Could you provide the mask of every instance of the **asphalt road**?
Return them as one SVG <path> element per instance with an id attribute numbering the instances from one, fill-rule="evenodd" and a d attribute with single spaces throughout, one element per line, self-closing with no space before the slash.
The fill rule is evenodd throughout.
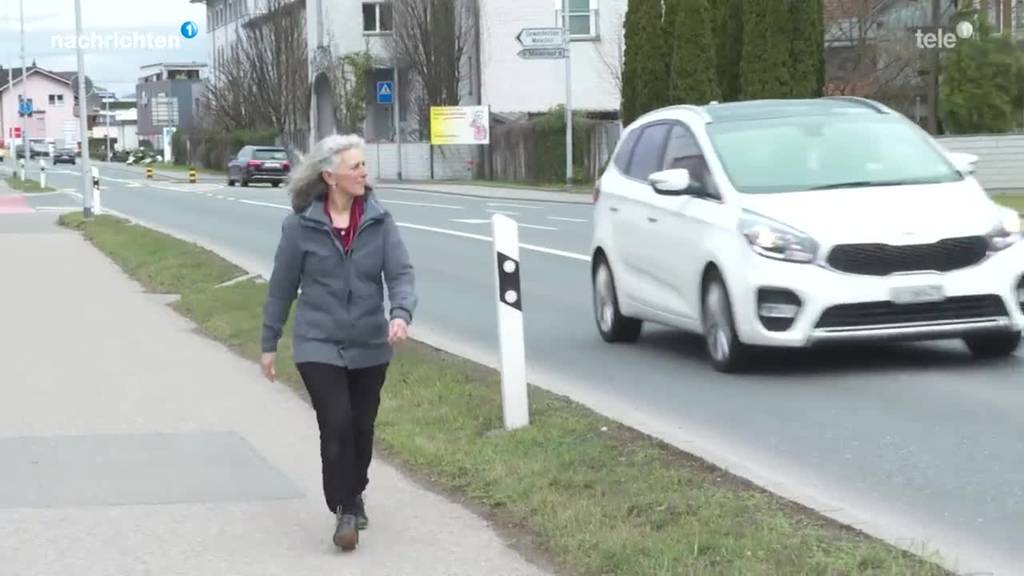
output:
<path id="1" fill-rule="evenodd" d="M 416 266 L 420 304 L 412 335 L 491 365 L 497 365 L 496 319 L 489 217 L 498 210 L 520 221 L 527 359 L 531 381 L 578 400 L 858 528 L 910 548 L 939 549 L 954 569 L 981 573 L 1022 574 L 1024 566 L 1024 357 L 982 363 L 974 362 L 959 342 L 775 354 L 757 375 L 729 376 L 714 372 L 704 360 L 699 338 L 648 326 L 637 345 L 609 345 L 600 340 L 592 318 L 588 254 L 591 206 L 484 198 L 380 189 L 380 196 L 399 222 Z M 288 204 L 285 190 L 266 187 L 232 188 L 209 182 L 195 184 L 146 182 L 137 170 L 104 167 L 103 206 L 218 248 L 245 265 L 268 271 Z M 81 200 L 61 193 L 33 198 L 33 205 L 60 210 Z M 63 169 L 49 172 L 50 184 L 63 189 L 77 188 L 79 178 Z"/>

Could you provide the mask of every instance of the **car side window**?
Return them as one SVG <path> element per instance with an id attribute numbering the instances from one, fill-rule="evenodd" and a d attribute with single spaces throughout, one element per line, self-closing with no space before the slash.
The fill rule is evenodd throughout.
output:
<path id="1" fill-rule="evenodd" d="M 630 159 L 632 155 L 640 130 L 633 130 L 626 138 L 615 157 L 614 162 L 619 171 L 624 174 L 628 174 Z"/>
<path id="2" fill-rule="evenodd" d="M 665 140 L 670 128 L 669 124 L 654 124 L 644 128 L 637 142 L 630 164 L 628 173 L 630 177 L 646 182 L 650 174 L 661 170 L 662 160 L 664 156 Z"/>
<path id="3" fill-rule="evenodd" d="M 694 185 L 712 197 L 719 198 L 718 193 L 714 186 L 714 182 L 700 146 L 691 130 L 682 124 L 673 124 L 668 138 L 661 170 L 677 169 L 687 169 Z"/>

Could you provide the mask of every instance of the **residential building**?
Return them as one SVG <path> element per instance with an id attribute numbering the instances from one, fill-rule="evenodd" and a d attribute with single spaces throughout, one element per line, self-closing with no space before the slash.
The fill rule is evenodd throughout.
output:
<path id="1" fill-rule="evenodd" d="M 138 103 L 138 139 L 149 141 L 157 150 L 164 147 L 167 129 L 177 129 L 188 130 L 197 123 L 202 97 L 205 90 L 205 76 L 206 64 L 192 62 L 190 63 L 158 63 L 142 67 L 140 78 L 136 86 L 136 99 Z"/>
<path id="2" fill-rule="evenodd" d="M 103 141 L 109 136 L 112 151 L 131 150 L 139 148 L 138 127 L 138 115 L 137 102 L 133 99 L 117 99 L 108 105 L 104 103 L 98 111 L 96 119 L 90 132 L 90 140 Z"/>
<path id="3" fill-rule="evenodd" d="M 209 71 L 210 78 L 216 78 L 219 70 L 228 60 L 232 50 L 239 38 L 243 36 L 245 23 L 254 18 L 267 12 L 269 7 L 272 3 L 281 1 L 288 2 L 297 0 L 190 0 L 191 3 L 200 3 L 206 5 L 207 21 L 207 30 L 210 40 Z"/>
<path id="4" fill-rule="evenodd" d="M 463 63 L 460 82 L 462 105 L 487 104 L 493 113 L 510 117 L 545 112 L 566 102 L 565 60 L 526 60 L 517 55 L 522 47 L 515 38 L 523 27 L 562 27 L 561 0 L 479 0 L 479 22 Z M 307 32 L 313 90 L 311 114 L 312 137 L 319 138 L 334 131 L 334 89 L 328 67 L 333 58 L 354 52 L 369 52 L 375 61 L 370 86 L 375 88 L 378 82 L 395 80 L 394 58 L 389 47 L 394 21 L 390 0 L 307 0 Z M 569 0 L 573 108 L 618 117 L 621 97 L 620 81 L 624 36 L 623 29 L 627 0 Z M 395 133 L 394 112 L 390 104 L 378 104 L 374 93 L 367 94 L 367 118 L 364 133 L 369 140 L 393 140 Z M 409 118 L 410 86 L 408 71 L 403 70 L 399 77 L 398 99 L 403 140 L 417 140 L 425 137 Z"/>
<path id="5" fill-rule="evenodd" d="M 481 100 L 497 113 L 544 112 L 566 103 L 565 60 L 528 60 L 517 56 L 522 46 L 515 38 L 523 28 L 546 27 L 562 27 L 562 0 L 480 0 L 481 13 L 480 42 Z M 624 24 L 627 7 L 627 0 L 568 0 L 573 108 L 618 116 L 621 100 L 621 73 L 624 48 Z"/>
<path id="6" fill-rule="evenodd" d="M 34 65 L 26 68 L 26 82 L 22 83 L 22 68 L 6 69 L 0 67 L 0 141 L 6 142 L 12 139 L 14 127 L 24 126 L 28 139 L 33 140 L 42 139 L 59 145 L 64 143 L 66 133 L 79 134 L 68 126 L 77 127 L 75 96 L 72 89 L 73 72 L 54 72 Z M 31 102 L 33 110 L 32 116 L 23 118 L 18 114 L 19 102 L 23 89 L 27 100 Z"/>

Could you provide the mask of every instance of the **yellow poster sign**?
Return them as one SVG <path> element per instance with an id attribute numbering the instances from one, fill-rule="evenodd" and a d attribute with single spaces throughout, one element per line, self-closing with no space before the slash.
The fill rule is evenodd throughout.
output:
<path id="1" fill-rule="evenodd" d="M 467 144 L 476 144 L 483 145 L 490 144 L 489 113 L 489 106 L 461 106 L 459 107 L 431 107 L 430 112 L 431 144 L 436 145 Z"/>

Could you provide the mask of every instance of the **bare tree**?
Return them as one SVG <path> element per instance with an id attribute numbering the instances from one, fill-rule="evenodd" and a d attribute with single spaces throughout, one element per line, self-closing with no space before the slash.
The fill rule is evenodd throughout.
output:
<path id="1" fill-rule="evenodd" d="M 829 4 L 828 24 L 826 28 L 827 91 L 832 94 L 864 96 L 882 101 L 904 110 L 910 105 L 921 86 L 918 71 L 922 68 L 924 52 L 915 47 L 909 27 L 921 23 L 916 4 L 911 3 L 900 8 L 898 4 L 884 0 L 832 0 Z"/>
<path id="2" fill-rule="evenodd" d="M 308 124 L 309 100 L 308 62 L 304 10 L 306 0 L 266 0 L 266 11 L 244 23 L 242 33 L 226 60 L 220 63 L 208 91 L 207 106 L 217 124 L 226 129 L 253 128 L 273 128 L 283 131 L 295 130 Z"/>
<path id="3" fill-rule="evenodd" d="M 467 58 L 475 44 L 479 23 L 479 0 L 392 0 L 394 25 L 390 43 L 391 53 L 396 56 L 402 67 L 409 70 L 414 94 L 410 103 L 419 126 L 425 132 L 428 127 L 430 106 L 459 105 L 463 89 L 471 73 L 467 64 Z"/>

